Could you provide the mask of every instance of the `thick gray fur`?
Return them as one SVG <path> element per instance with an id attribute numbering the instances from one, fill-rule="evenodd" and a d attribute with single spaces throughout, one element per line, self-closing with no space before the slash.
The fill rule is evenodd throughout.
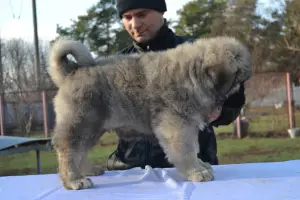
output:
<path id="1" fill-rule="evenodd" d="M 101 168 L 96 168 L 87 163 L 87 153 L 106 131 L 117 130 L 119 137 L 137 137 L 142 134 L 156 137 L 164 150 L 169 160 L 186 179 L 192 181 L 209 181 L 214 179 L 212 168 L 197 158 L 197 154 L 199 149 L 197 140 L 198 128 L 202 129 L 209 123 L 219 116 L 223 102 L 231 94 L 238 91 L 240 83 L 249 79 L 252 74 L 251 56 L 247 48 L 235 38 L 227 37 L 213 37 L 215 38 L 199 39 L 192 43 L 187 43 L 166 51 L 129 55 L 114 55 L 95 61 L 87 48 L 80 42 L 62 39 L 55 42 L 50 53 L 50 63 L 49 74 L 59 89 L 54 100 L 56 123 L 54 131 L 53 142 L 58 157 L 59 171 L 64 186 L 68 189 L 81 189 L 93 187 L 93 182 L 86 176 L 100 174 L 104 172 Z M 70 54 L 76 59 L 75 63 L 66 57 Z"/>

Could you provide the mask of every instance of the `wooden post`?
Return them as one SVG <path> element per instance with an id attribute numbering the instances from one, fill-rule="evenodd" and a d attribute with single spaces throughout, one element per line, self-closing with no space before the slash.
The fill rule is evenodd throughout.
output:
<path id="1" fill-rule="evenodd" d="M 5 124 L 5 114 L 4 93 L 4 89 L 3 72 L 2 55 L 2 47 L 1 34 L 0 36 L 0 132 L 2 136 L 4 136 Z"/>
<path id="2" fill-rule="evenodd" d="M 4 98 L 4 94 L 2 93 L 0 93 L 0 127 L 1 135 L 3 136 L 6 134 L 4 133 L 5 127 L 5 111 L 4 107 L 5 109 Z"/>
<path id="3" fill-rule="evenodd" d="M 236 128 L 237 136 L 240 140 L 242 136 L 241 135 L 241 119 L 239 115 L 236 119 Z"/>
<path id="4" fill-rule="evenodd" d="M 289 125 L 290 129 L 295 128 L 295 120 L 293 105 L 293 87 L 291 83 L 290 73 L 288 71 L 286 74 L 286 86 L 288 106 Z"/>
<path id="5" fill-rule="evenodd" d="M 36 0 L 32 0 L 32 13 L 33 17 L 34 37 L 34 58 L 35 70 L 36 86 L 37 90 L 40 86 L 40 65 L 39 48 L 39 43 L 38 38 L 39 40 L 38 33 L 37 17 Z"/>
<path id="6" fill-rule="evenodd" d="M 44 132 L 46 139 L 48 136 L 48 120 L 47 105 L 46 93 L 43 89 L 42 93 L 42 97 L 43 113 L 43 120 L 44 128 Z"/>

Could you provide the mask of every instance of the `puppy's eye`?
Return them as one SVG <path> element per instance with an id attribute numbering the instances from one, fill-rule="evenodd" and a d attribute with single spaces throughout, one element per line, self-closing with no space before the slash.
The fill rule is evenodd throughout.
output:
<path id="1" fill-rule="evenodd" d="M 236 54 L 234 57 L 235 60 L 240 60 L 241 56 L 240 54 Z"/>

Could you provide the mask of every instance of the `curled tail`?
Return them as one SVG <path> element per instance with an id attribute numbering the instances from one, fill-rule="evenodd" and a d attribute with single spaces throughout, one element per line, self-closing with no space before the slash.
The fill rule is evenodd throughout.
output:
<path id="1" fill-rule="evenodd" d="M 64 39 L 60 39 L 56 41 L 55 41 L 51 48 L 49 59 L 49 66 L 48 71 L 51 78 L 58 88 L 61 84 L 62 84 L 66 76 L 72 72 L 73 71 L 80 67 L 86 66 L 90 66 L 95 64 L 95 61 L 87 47 L 83 44 L 77 41 L 70 40 Z M 68 54 L 72 55 L 74 58 L 76 62 L 71 61 L 67 57 Z"/>

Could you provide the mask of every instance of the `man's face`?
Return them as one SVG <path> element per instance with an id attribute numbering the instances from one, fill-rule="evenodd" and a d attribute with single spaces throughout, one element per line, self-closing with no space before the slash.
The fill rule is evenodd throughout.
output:
<path id="1" fill-rule="evenodd" d="M 156 34 L 163 24 L 164 22 L 163 13 L 158 12 L 154 10 L 148 9 L 135 9 L 125 12 L 122 16 L 122 21 L 125 28 L 132 38 L 137 42 L 141 43 L 145 43 L 155 37 Z"/>

